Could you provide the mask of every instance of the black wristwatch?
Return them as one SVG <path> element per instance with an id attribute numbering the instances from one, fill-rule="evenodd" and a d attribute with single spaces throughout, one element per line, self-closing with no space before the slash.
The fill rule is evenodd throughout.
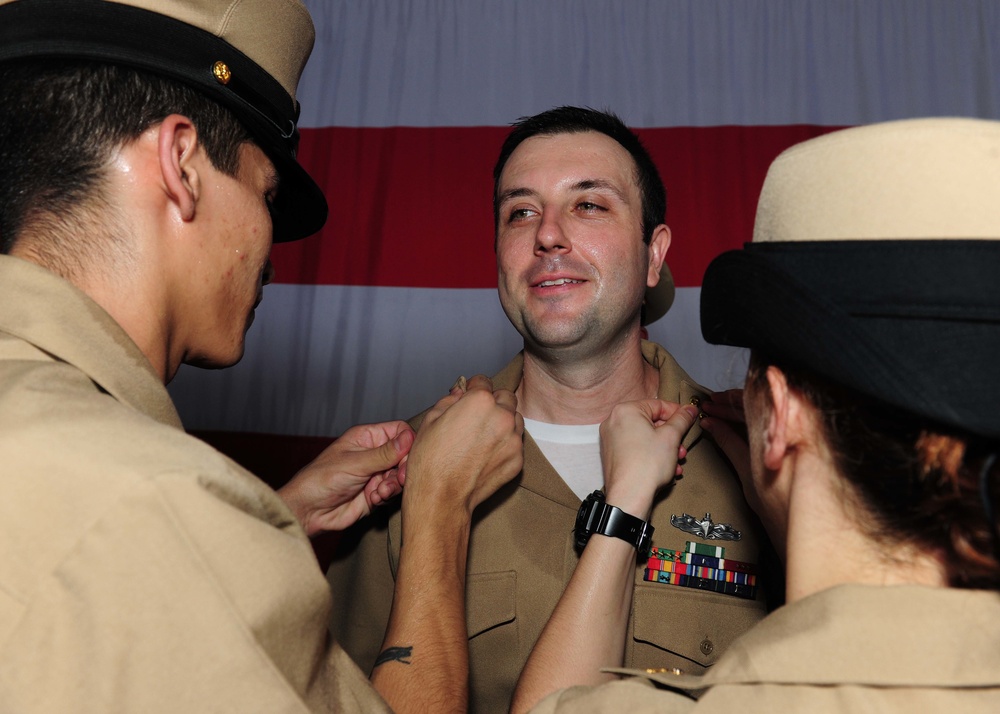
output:
<path id="1" fill-rule="evenodd" d="M 587 543 L 593 533 L 622 539 L 635 547 L 640 554 L 647 552 L 651 543 L 654 527 L 646 521 L 626 513 L 620 509 L 606 503 L 604 493 L 598 490 L 590 494 L 582 503 L 576 519 L 575 532 L 577 546 L 582 549 Z"/>

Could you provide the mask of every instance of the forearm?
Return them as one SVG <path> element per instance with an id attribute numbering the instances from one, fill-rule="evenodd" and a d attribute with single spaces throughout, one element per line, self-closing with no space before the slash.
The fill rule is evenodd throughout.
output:
<path id="1" fill-rule="evenodd" d="M 404 533 L 392 609 L 382 649 L 371 677 L 373 685 L 396 712 L 465 712 L 468 707 L 468 647 L 465 611 L 465 574 L 470 525 L 467 518 L 461 523 L 442 523 L 440 527 L 428 527 L 427 523 L 411 532 L 406 530 L 404 509 Z"/>
<path id="2" fill-rule="evenodd" d="M 556 690 L 575 685 L 594 685 L 613 678 L 601 672 L 602 668 L 622 665 L 635 576 L 636 558 L 635 546 L 619 538 L 594 534 L 588 542 L 571 580 L 536 644 L 522 673 L 514 697 L 512 712 L 525 711 Z M 601 455 L 604 474 L 606 503 L 634 517 L 648 521 L 655 492 L 679 473 L 678 462 L 686 453 L 679 444 L 697 417 L 697 409 L 655 400 L 617 404 L 601 427 Z"/>
<path id="3" fill-rule="evenodd" d="M 619 538 L 596 535 L 591 538 L 563 595 L 532 651 L 518 682 L 511 712 L 525 712 L 551 692 L 570 686 L 598 684 L 614 677 L 600 672 L 601 668 L 622 666 L 626 633 L 631 604 L 636 557 L 635 548 Z"/>
<path id="4" fill-rule="evenodd" d="M 468 643 L 465 607 L 465 579 L 472 514 L 475 507 L 521 470 L 523 422 L 515 410 L 516 398 L 508 391 L 493 392 L 490 380 L 478 376 L 470 380 L 463 395 L 458 386 L 435 406 L 422 423 L 420 433 L 409 454 L 402 505 L 402 541 L 393 604 L 382 652 L 371 676 L 375 687 L 397 712 L 465 712 L 468 707 Z"/>

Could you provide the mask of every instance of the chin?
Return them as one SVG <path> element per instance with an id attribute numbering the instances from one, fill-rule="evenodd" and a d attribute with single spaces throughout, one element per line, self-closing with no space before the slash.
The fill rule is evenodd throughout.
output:
<path id="1" fill-rule="evenodd" d="M 537 345 L 551 348 L 572 346 L 586 339 L 589 333 L 589 326 L 584 318 L 577 317 L 553 320 L 540 320 L 528 322 L 522 335 L 527 334 Z"/>
<path id="2" fill-rule="evenodd" d="M 221 369 L 233 366 L 239 362 L 244 356 L 244 344 L 242 339 L 238 347 L 226 353 L 222 352 L 192 356 L 185 360 L 185 364 L 204 369 Z"/>

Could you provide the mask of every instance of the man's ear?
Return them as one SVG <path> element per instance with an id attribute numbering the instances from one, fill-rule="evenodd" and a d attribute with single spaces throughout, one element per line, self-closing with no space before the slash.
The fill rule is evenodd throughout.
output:
<path id="1" fill-rule="evenodd" d="M 660 270 L 670 245 L 671 239 L 671 233 L 669 227 L 664 224 L 660 224 L 654 230 L 649 246 L 649 261 L 647 279 L 647 287 L 652 288 L 660 281 Z"/>
<path id="2" fill-rule="evenodd" d="M 194 219 L 196 206 L 200 196 L 200 174 L 195 159 L 200 147 L 197 131 L 192 121 L 183 115 L 172 114 L 165 118 L 159 126 L 157 149 L 160 169 L 164 185 L 168 195 L 178 208 L 181 217 L 185 222 Z"/>

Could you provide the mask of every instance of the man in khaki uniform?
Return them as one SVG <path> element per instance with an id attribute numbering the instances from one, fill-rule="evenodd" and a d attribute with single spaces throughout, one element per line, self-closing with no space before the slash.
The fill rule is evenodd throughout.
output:
<path id="1" fill-rule="evenodd" d="M 296 161 L 296 84 L 313 42 L 312 21 L 298 0 L 23 0 L 0 3 L 0 316 L 0 710 L 7 712 L 225 712 L 388 711 L 386 700 L 398 711 L 461 711 L 466 708 L 467 652 L 464 613 L 465 561 L 472 509 L 521 468 L 521 425 L 513 396 L 480 377 L 438 402 L 418 438 L 403 421 L 352 428 L 278 494 L 229 459 L 185 434 L 164 386 L 183 362 L 219 368 L 239 361 L 254 309 L 270 276 L 270 243 L 304 237 L 320 229 L 328 210 L 320 190 Z M 326 633 L 332 601 L 306 535 L 347 526 L 401 489 L 408 547 L 384 644 L 389 654 L 370 682 Z"/>
<path id="2" fill-rule="evenodd" d="M 1000 203 L 1000 122 L 968 119 L 912 119 L 844 130 L 790 148 L 771 164 L 759 201 L 753 243 L 713 260 L 703 280 L 701 327 L 708 341 L 752 348 L 745 393 L 729 392 L 705 403 L 702 424 L 740 467 L 740 477 L 786 563 L 787 603 L 738 640 L 704 676 L 668 671 L 635 673 L 636 678 L 587 687 L 614 676 L 588 654 L 621 637 L 631 582 L 622 573 L 631 556 L 620 541 L 595 535 L 521 677 L 515 712 L 562 686 L 533 712 L 911 712 L 1000 710 L 1000 413 L 1000 368 Z M 619 406 L 603 429 L 609 500 L 642 511 L 672 472 L 680 439 L 696 418 L 692 409 L 650 401 Z M 749 444 L 727 422 L 742 422 L 745 402 Z"/>
<path id="3" fill-rule="evenodd" d="M 633 133 L 615 116 L 566 106 L 519 122 L 505 143 L 495 171 L 496 247 L 501 305 L 524 339 L 524 351 L 493 379 L 496 386 L 515 391 L 526 425 L 523 473 L 476 511 L 470 548 L 467 609 L 473 711 L 506 712 L 522 666 L 580 559 L 572 530 L 583 500 L 603 487 L 596 429 L 618 401 L 655 396 L 686 404 L 706 394 L 661 346 L 642 340 L 640 318 L 647 294 L 646 321 L 664 314 L 673 295 L 672 279 L 662 266 L 671 238 L 664 220 L 666 196 L 654 163 Z M 608 649 L 605 665 L 680 668 L 699 672 L 715 662 L 730 643 L 765 615 L 762 588 L 731 589 L 729 594 L 695 587 L 646 580 L 646 559 L 640 557 L 630 572 L 635 585 L 628 630 L 617 648 Z M 728 557 L 756 568 L 761 552 L 753 518 L 734 474 L 711 442 L 695 427 L 686 438 L 685 478 L 660 494 L 649 520 L 655 530 L 651 545 L 677 554 L 689 545 L 724 547 Z M 387 620 L 386 594 L 392 592 L 400 550 L 400 517 L 381 514 L 349 533 L 328 574 L 336 598 L 345 608 L 333 614 L 332 632 L 364 670 L 371 666 L 381 644 L 373 635 Z"/>

